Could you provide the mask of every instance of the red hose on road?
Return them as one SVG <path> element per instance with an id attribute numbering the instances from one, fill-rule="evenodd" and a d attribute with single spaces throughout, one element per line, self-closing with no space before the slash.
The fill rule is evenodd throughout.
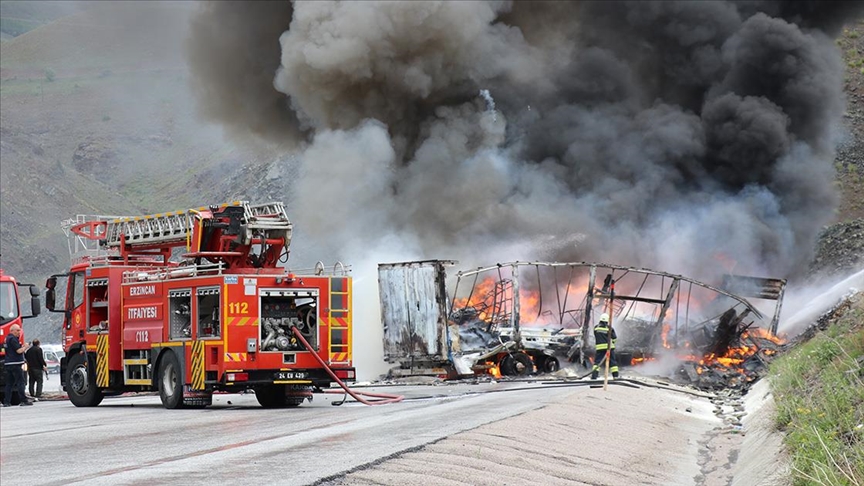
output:
<path id="1" fill-rule="evenodd" d="M 331 369 L 305 339 L 297 328 L 292 326 L 293 333 L 319 363 L 327 372 L 345 391 L 349 395 L 359 402 L 368 405 L 380 405 L 401 402 L 404 397 L 400 395 L 395 395 L 382 393 L 362 392 L 356 392 L 350 389 L 343 381 L 339 379 Z M 362 396 L 381 398 L 378 400 L 365 400 Z M 334 390 L 332 391 L 324 391 L 327 393 L 341 393 Z"/>

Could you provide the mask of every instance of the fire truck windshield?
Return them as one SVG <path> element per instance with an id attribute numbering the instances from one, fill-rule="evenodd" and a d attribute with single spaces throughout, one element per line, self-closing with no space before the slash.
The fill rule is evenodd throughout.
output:
<path id="1" fill-rule="evenodd" d="M 4 324 L 9 321 L 19 316 L 19 311 L 15 284 L 12 282 L 4 281 L 0 283 L 0 324 Z"/>

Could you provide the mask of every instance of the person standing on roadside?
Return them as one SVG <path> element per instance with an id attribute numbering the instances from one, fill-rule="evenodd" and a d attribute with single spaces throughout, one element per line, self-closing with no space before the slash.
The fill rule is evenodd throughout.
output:
<path id="1" fill-rule="evenodd" d="M 22 367 L 24 363 L 24 353 L 28 350 L 28 345 L 20 343 L 21 327 L 17 324 L 13 324 L 10 329 L 10 333 L 5 340 L 5 352 L 6 350 L 5 367 L 6 379 L 5 386 L 3 407 L 11 406 L 11 401 L 13 389 L 18 391 L 21 406 L 25 406 L 32 405 L 32 402 L 28 400 L 25 394 L 25 383 L 26 379 Z"/>
<path id="2" fill-rule="evenodd" d="M 44 353 L 40 346 L 40 340 L 34 339 L 30 347 L 25 353 L 25 359 L 27 363 L 29 391 L 31 397 L 36 398 L 41 398 L 43 387 L 43 379 L 47 371 L 47 364 L 44 358 Z M 35 394 L 34 391 L 34 384 L 35 386 Z"/>

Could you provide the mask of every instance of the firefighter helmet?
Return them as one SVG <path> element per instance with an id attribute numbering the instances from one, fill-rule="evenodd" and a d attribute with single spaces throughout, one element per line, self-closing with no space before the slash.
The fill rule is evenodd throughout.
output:
<path id="1" fill-rule="evenodd" d="M 602 314 L 601 315 L 599 321 L 608 323 L 609 321 L 609 315 L 608 313 L 604 313 Z"/>

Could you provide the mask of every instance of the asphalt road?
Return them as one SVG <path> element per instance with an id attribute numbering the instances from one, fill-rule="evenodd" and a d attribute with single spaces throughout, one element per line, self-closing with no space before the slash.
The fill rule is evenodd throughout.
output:
<path id="1" fill-rule="evenodd" d="M 295 409 L 262 410 L 253 394 L 214 395 L 214 405 L 204 410 L 164 410 L 157 395 L 106 398 L 98 408 L 77 408 L 67 401 L 41 401 L 30 407 L 13 407 L 0 409 L 0 484 L 34 485 L 86 484 L 90 485 L 255 483 L 261 480 L 271 484 L 306 485 L 468 430 L 556 402 L 581 390 L 513 382 L 424 386 L 377 387 L 365 390 L 406 395 L 404 403 L 370 407 L 353 402 L 336 408 L 331 404 L 344 396 L 316 394 L 314 401 Z"/>

